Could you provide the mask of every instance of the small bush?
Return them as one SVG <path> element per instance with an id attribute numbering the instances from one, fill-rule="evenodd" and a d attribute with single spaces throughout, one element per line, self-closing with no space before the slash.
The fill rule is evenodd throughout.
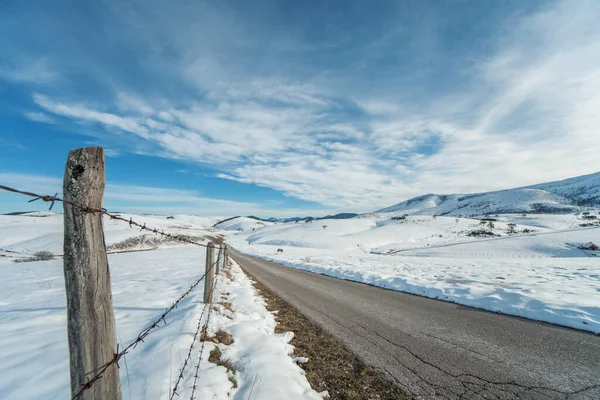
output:
<path id="1" fill-rule="evenodd" d="M 516 233 L 516 224 L 514 223 L 508 223 L 507 225 L 508 229 L 507 232 L 508 234 L 512 234 Z"/>
<path id="2" fill-rule="evenodd" d="M 473 237 L 481 237 L 498 236 L 493 233 L 494 232 L 482 230 L 476 230 L 468 233 L 468 236 Z"/>
<path id="3" fill-rule="evenodd" d="M 34 253 L 31 257 L 19 259 L 17 259 L 13 262 L 19 263 L 23 262 L 27 262 L 44 261 L 53 260 L 55 257 L 53 253 L 49 251 L 39 251 Z"/>

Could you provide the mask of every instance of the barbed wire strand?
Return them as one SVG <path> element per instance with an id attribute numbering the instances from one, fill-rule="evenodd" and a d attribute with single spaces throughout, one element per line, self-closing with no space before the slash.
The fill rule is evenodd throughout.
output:
<path id="1" fill-rule="evenodd" d="M 210 267 L 200 278 L 196 281 L 160 316 L 146 328 L 138 334 L 137 338 L 120 351 L 118 348 L 112 359 L 89 374 L 96 372 L 98 373 L 88 380 L 72 398 L 72 400 L 76 400 L 80 398 L 86 390 L 90 389 L 96 381 L 100 379 L 103 373 L 110 367 L 116 363 L 118 367 L 119 360 L 133 348 L 134 348 L 146 338 L 152 330 L 158 327 L 162 320 L 166 325 L 166 316 L 176 308 L 181 301 L 189 295 L 215 266 L 218 263 L 214 262 Z"/>
<path id="2" fill-rule="evenodd" d="M 97 372 L 97 374 L 90 378 L 72 398 L 74 400 L 80 399 L 84 392 L 92 387 L 94 383 L 100 379 L 106 370 L 113 365 L 118 363 L 121 358 L 145 339 L 162 321 L 166 324 L 166 316 L 176 308 L 180 302 L 190 294 L 206 276 L 221 260 L 222 247 L 219 247 L 219 254 L 216 262 L 212 264 L 208 270 L 196 281 L 160 316 L 147 327 L 138 334 L 137 338 L 130 343 L 120 351 L 117 345 L 117 350 L 112 359 L 89 374 Z M 164 232 L 155 228 L 147 227 L 145 223 L 141 224 L 135 221 L 131 217 L 128 219 L 124 218 L 118 214 L 110 213 L 104 208 L 94 208 L 81 205 L 71 201 L 59 198 L 57 192 L 54 196 L 46 195 L 41 195 L 31 192 L 15 189 L 4 185 L 0 185 L 0 190 L 6 191 L 34 198 L 28 202 L 33 202 L 39 200 L 50 203 L 49 211 L 51 210 L 56 202 L 61 202 L 88 213 L 97 213 L 108 216 L 112 220 L 122 221 L 128 223 L 130 227 L 137 227 L 142 231 L 146 231 L 181 242 L 207 248 L 209 245 L 196 242 L 185 237 Z M 187 366 L 201 326 L 201 322 L 206 309 L 209 310 L 206 324 L 203 326 L 207 326 L 210 319 L 211 309 L 209 304 L 207 304 L 201 315 L 195 335 L 173 391 L 171 398 L 172 399 L 176 393 L 177 388 L 180 381 L 183 377 L 184 371 Z M 211 295 L 214 290 L 215 283 L 211 289 Z M 203 341 L 201 352 L 205 349 Z"/>
<path id="3" fill-rule="evenodd" d="M 198 321 L 197 328 L 182 367 L 181 368 L 178 377 L 174 386 L 171 393 L 170 400 L 174 399 L 175 396 L 178 396 L 177 390 L 179 385 L 181 381 L 184 377 L 184 373 L 187 366 L 192 355 L 193 349 L 197 341 L 198 335 L 203 327 L 208 325 L 208 322 L 210 318 L 211 308 L 211 303 L 207 303 L 204 307 L 204 309 Z M 210 267 L 212 268 L 216 266 L 217 268 L 221 258 L 221 248 L 219 248 L 219 253 L 216 262 Z M 216 285 L 216 276 L 213 282 L 212 287 L 210 289 L 211 299 Z M 208 315 L 206 323 L 202 325 L 203 318 L 205 313 L 208 308 Z"/>
<path id="4" fill-rule="evenodd" d="M 109 213 L 107 209 L 103 208 L 95 208 L 84 206 L 68 200 L 61 199 L 55 194 L 54 196 L 46 195 L 41 195 L 34 193 L 20 190 L 9 187 L 8 186 L 0 185 L 0 190 L 11 192 L 34 198 L 28 202 L 33 202 L 39 200 L 50 203 L 49 211 L 51 210 L 56 202 L 61 202 L 88 213 L 99 213 L 108 217 L 112 220 L 122 221 L 129 224 L 130 228 L 134 227 L 134 226 L 140 229 L 140 231 L 146 231 L 181 242 L 203 247 L 208 247 L 208 245 L 194 241 L 183 236 L 171 234 L 155 228 L 147 227 L 145 223 L 141 224 L 135 221 L 130 217 L 129 219 L 125 218 L 118 214 L 113 213 Z"/>
<path id="5" fill-rule="evenodd" d="M 190 400 L 195 400 L 195 393 L 197 389 L 197 384 L 199 377 L 199 371 L 206 342 L 202 341 L 200 352 L 197 363 L 195 367 L 195 371 Z M 210 308 L 208 313 L 207 320 L 205 324 L 206 332 L 208 332 L 208 326 L 210 322 L 211 313 L 213 308 Z M 214 292 L 214 288 L 216 287 L 216 279 L 215 279 L 211 293 Z M 223 265 L 221 269 L 225 266 L 226 259 L 224 257 L 223 261 Z M 221 253 L 218 257 L 220 258 Z"/>

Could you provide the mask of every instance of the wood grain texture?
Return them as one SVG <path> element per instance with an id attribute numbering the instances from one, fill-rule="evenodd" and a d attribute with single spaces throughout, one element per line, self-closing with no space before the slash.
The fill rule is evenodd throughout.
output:
<path id="1" fill-rule="evenodd" d="M 206 251 L 206 260 L 205 271 L 206 275 L 204 281 L 205 284 L 204 289 L 204 303 L 212 303 L 212 289 L 214 277 L 214 273 L 215 269 L 212 266 L 214 262 L 214 243 L 208 243 Z"/>
<path id="2" fill-rule="evenodd" d="M 64 270 L 67 299 L 68 333 L 70 360 L 71 393 L 75 395 L 88 380 L 95 375 L 98 369 L 112 359 L 117 351 L 117 345 L 114 313 L 112 303 L 111 282 L 102 223 L 102 216 L 97 213 L 88 213 L 64 203 Z M 71 151 L 68 156 L 63 185 L 64 199 L 89 207 L 102 208 L 105 180 L 104 151 L 99 147 L 89 147 Z M 81 398 L 87 400 L 121 400 L 121 392 L 118 368 L 116 364 L 108 368 L 101 377 L 90 389 L 86 390 Z"/>

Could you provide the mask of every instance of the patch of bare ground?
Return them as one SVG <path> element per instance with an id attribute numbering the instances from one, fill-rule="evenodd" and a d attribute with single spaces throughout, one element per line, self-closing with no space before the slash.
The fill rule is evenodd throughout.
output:
<path id="1" fill-rule="evenodd" d="M 306 377 L 313 388 L 318 392 L 327 391 L 331 399 L 340 400 L 393 400 L 406 399 L 405 395 L 381 373 L 373 368 L 366 365 L 336 339 L 306 317 L 295 308 L 281 299 L 245 271 L 253 279 L 255 288 L 267 300 L 267 310 L 272 311 L 277 311 L 276 318 L 277 322 L 276 333 L 291 331 L 296 333 L 291 343 L 295 348 L 295 356 L 300 357 L 306 357 L 310 360 L 305 364 L 299 364 L 306 372 Z"/>

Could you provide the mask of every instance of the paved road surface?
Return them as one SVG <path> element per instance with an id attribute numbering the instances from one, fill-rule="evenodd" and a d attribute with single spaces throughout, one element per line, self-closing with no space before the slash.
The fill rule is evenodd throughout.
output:
<path id="1" fill-rule="evenodd" d="M 233 258 L 262 283 L 338 338 L 367 363 L 383 371 L 408 394 L 419 399 L 600 399 L 600 337 L 587 333 L 483 311 L 454 304 L 382 289 L 294 269 L 232 251 Z"/>

